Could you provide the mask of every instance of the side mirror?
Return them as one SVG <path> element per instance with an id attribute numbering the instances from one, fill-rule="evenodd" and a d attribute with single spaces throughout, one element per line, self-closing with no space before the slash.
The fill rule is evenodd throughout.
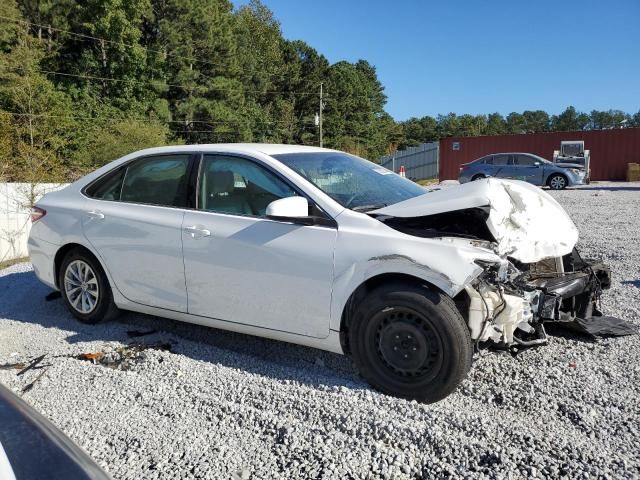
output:
<path id="1" fill-rule="evenodd" d="M 534 167 L 535 166 L 539 167 L 541 164 L 541 162 L 537 161 L 535 161 L 534 163 Z"/>
<path id="2" fill-rule="evenodd" d="M 290 221 L 295 223 L 312 224 L 313 222 L 309 215 L 309 205 L 307 200 L 305 197 L 297 196 L 292 196 L 273 201 L 266 207 L 266 216 L 271 219 L 277 220 Z"/>

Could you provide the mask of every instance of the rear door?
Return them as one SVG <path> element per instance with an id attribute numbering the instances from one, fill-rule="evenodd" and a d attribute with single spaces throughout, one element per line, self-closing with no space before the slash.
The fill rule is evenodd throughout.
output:
<path id="1" fill-rule="evenodd" d="M 83 229 L 86 237 L 99 254 L 110 273 L 119 291 L 128 299 L 137 303 L 184 312 L 188 311 L 182 252 L 182 237 L 181 228 L 187 202 L 188 180 L 192 162 L 189 154 L 165 154 L 139 158 L 106 175 L 89 186 L 84 192 L 89 198 L 86 203 L 83 221 Z"/>
<path id="2" fill-rule="evenodd" d="M 304 225 L 268 219 L 265 212 L 268 204 L 277 199 L 301 194 L 291 183 L 257 160 L 229 155 L 203 155 L 198 178 L 197 210 L 187 211 L 183 225 L 184 261 L 188 293 L 189 313 L 222 320 L 320 338 L 324 338 L 329 335 L 331 292 L 333 277 L 333 257 L 337 234 L 336 224 L 326 215 L 326 224 Z"/>

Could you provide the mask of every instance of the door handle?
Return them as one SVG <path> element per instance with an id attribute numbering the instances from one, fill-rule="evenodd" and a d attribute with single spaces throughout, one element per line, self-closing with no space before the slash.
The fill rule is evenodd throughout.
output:
<path id="1" fill-rule="evenodd" d="M 92 217 L 90 218 L 100 219 L 104 219 L 105 217 L 105 216 L 102 212 L 95 210 L 90 211 L 86 212 L 88 216 Z"/>
<path id="2" fill-rule="evenodd" d="M 212 236 L 210 230 L 196 226 L 188 226 L 183 228 L 183 231 L 191 235 L 192 238 L 199 238 Z"/>

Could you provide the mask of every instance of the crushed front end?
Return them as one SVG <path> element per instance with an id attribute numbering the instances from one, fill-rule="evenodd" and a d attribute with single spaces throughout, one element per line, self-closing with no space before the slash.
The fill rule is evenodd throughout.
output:
<path id="1" fill-rule="evenodd" d="M 455 300 L 461 313 L 467 317 L 472 338 L 478 347 L 491 345 L 512 350 L 546 343 L 545 322 L 555 322 L 591 334 L 623 335 L 635 333 L 633 325 L 615 318 L 603 316 L 597 307 L 602 291 L 610 287 L 610 269 L 598 260 L 584 260 L 575 247 L 578 241 L 578 230 L 562 206 L 546 192 L 525 182 L 489 178 L 435 191 L 369 213 L 385 224 L 407 235 L 453 242 L 493 254 L 493 259 L 480 260 L 480 254 L 472 261 L 483 268 L 481 273 L 460 287 L 465 291 L 457 294 Z"/>
<path id="2" fill-rule="evenodd" d="M 578 327 L 582 324 L 602 315 L 598 308 L 601 291 L 610 288 L 610 269 L 600 261 L 582 258 L 575 247 L 572 252 L 562 257 L 546 259 L 535 263 L 525 264 L 509 259 L 500 264 L 484 264 L 485 272 L 465 288 L 467 295 L 468 321 L 472 338 L 478 346 L 493 346 L 513 351 L 546 343 L 545 322 L 557 322 Z"/>

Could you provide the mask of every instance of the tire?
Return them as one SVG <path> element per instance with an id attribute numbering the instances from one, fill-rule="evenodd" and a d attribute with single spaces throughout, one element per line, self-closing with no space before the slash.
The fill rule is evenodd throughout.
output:
<path id="1" fill-rule="evenodd" d="M 471 180 L 472 181 L 474 181 L 486 178 L 486 176 L 481 174 L 476 174 L 478 175 L 473 176 Z"/>
<path id="2" fill-rule="evenodd" d="M 560 190 L 565 189 L 568 183 L 567 179 L 564 175 L 560 174 L 552 174 L 548 179 L 547 184 L 551 189 L 556 190 Z"/>
<path id="3" fill-rule="evenodd" d="M 69 252 L 63 259 L 59 273 L 58 284 L 65 303 L 70 311 L 79 321 L 89 324 L 96 324 L 104 320 L 108 320 L 116 317 L 119 311 L 113 300 L 112 292 L 107 278 L 102 268 L 93 255 L 80 248 Z"/>
<path id="4" fill-rule="evenodd" d="M 450 297 L 424 286 L 398 283 L 391 283 L 377 288 L 367 295 L 358 306 L 349 328 L 348 335 L 353 360 L 361 375 L 375 388 L 389 395 L 431 403 L 443 399 L 457 388 L 470 369 L 473 352 L 469 329 Z"/>

